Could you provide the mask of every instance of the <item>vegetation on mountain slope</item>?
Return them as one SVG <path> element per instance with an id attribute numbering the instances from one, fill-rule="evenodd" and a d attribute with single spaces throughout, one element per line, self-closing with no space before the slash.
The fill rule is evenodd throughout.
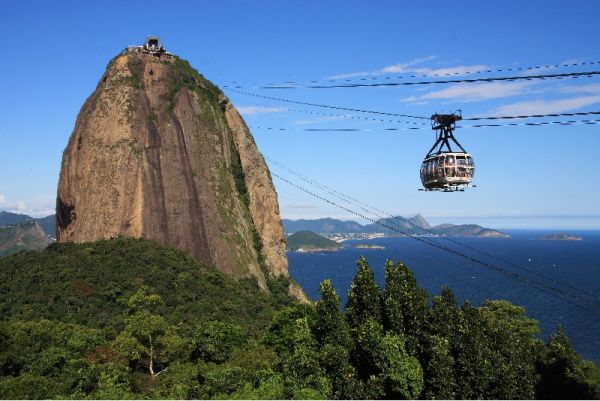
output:
<path id="1" fill-rule="evenodd" d="M 162 247 L 146 240 L 118 239 L 79 244 L 53 244 L 43 252 L 24 252 L 0 260 L 0 399 L 84 398 L 95 399 L 151 398 L 308 399 L 396 398 L 462 399 L 592 398 L 600 397 L 600 370 L 574 352 L 561 328 L 545 343 L 537 338 L 538 323 L 526 316 L 523 309 L 506 301 L 487 301 L 477 308 L 466 301 L 459 307 L 448 287 L 430 301 L 426 291 L 418 287 L 412 272 L 404 264 L 388 262 L 385 267 L 385 286 L 381 290 L 375 283 L 373 271 L 364 259 L 360 259 L 344 311 L 340 307 L 340 300 L 328 279 L 321 284 L 321 299 L 314 304 L 299 304 L 290 299 L 283 284 L 272 283 L 271 294 L 259 288 L 255 279 L 236 280 L 203 265 L 178 250 Z"/>

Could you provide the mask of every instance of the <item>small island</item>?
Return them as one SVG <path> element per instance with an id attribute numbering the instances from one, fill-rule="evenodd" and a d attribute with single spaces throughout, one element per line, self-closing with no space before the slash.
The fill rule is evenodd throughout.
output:
<path id="1" fill-rule="evenodd" d="M 359 249 L 376 249 L 381 250 L 386 249 L 385 246 L 380 245 L 370 244 L 360 243 L 362 244 L 358 244 L 354 245 L 354 248 Z"/>
<path id="2" fill-rule="evenodd" d="M 310 231 L 300 231 L 290 235 L 287 239 L 287 243 L 286 250 L 294 252 L 329 252 L 336 251 L 343 245 L 341 244 Z"/>
<path id="3" fill-rule="evenodd" d="M 543 240 L 549 240 L 570 241 L 580 241 L 584 239 L 582 237 L 574 236 L 569 234 L 561 233 L 555 233 L 553 234 L 548 234 L 541 238 Z"/>

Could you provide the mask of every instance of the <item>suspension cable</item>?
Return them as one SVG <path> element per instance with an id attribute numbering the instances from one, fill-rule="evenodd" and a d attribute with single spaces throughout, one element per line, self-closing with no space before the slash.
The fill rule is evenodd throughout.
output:
<path id="1" fill-rule="evenodd" d="M 573 294 L 569 294 L 558 288 L 541 283 L 537 281 L 506 270 L 494 265 L 473 257 L 442 244 L 437 243 L 426 238 L 417 236 L 399 228 L 388 225 L 340 204 L 325 197 L 317 194 L 286 178 L 271 171 L 271 175 L 285 182 L 295 188 L 340 209 L 390 230 L 409 237 L 445 252 L 458 256 L 475 263 L 484 268 L 492 270 L 552 296 L 570 304 L 580 309 L 596 316 L 600 316 L 600 314 L 596 311 L 575 303 L 570 298 L 576 299 L 581 299 Z"/>
<path id="2" fill-rule="evenodd" d="M 361 83 L 334 84 L 328 85 L 319 84 L 301 85 L 297 85 L 263 86 L 258 89 L 325 89 L 348 88 L 373 87 L 383 87 L 406 86 L 449 84 L 464 83 L 491 82 L 509 82 L 525 80 L 527 81 L 534 80 L 559 79 L 572 78 L 585 78 L 600 75 L 600 71 L 588 71 L 584 72 L 576 72 L 553 74 L 544 74 L 519 76 L 497 77 L 476 78 L 468 79 L 435 80 L 423 81 L 397 82 Z M 224 85 L 223 88 L 231 88 L 228 86 Z M 237 86 L 233 88 L 241 88 Z"/>
<path id="3" fill-rule="evenodd" d="M 248 127 L 255 129 L 266 130 L 272 132 L 347 132 L 359 132 L 404 131 L 425 130 L 425 127 L 398 127 L 376 128 L 339 127 L 335 128 L 296 128 L 274 127 L 268 127 L 255 125 L 251 125 Z M 595 125 L 600 124 L 600 119 L 587 119 L 585 120 L 575 120 L 557 121 L 535 122 L 511 123 L 487 124 L 482 124 L 461 126 L 457 126 L 456 128 L 465 129 L 476 128 L 499 127 L 532 126 L 537 126 L 558 125 L 562 126 L 583 125 Z"/>
<path id="4" fill-rule="evenodd" d="M 587 62 L 582 62 L 555 64 L 539 66 L 519 67 L 512 67 L 493 69 L 484 69 L 465 71 L 457 71 L 442 73 L 433 73 L 406 75 L 401 76 L 389 75 L 381 75 L 366 77 L 329 78 L 304 81 L 289 81 L 270 83 L 265 83 L 235 80 L 226 82 L 233 85 L 242 85 L 267 86 L 290 85 L 296 84 L 300 85 L 307 84 L 315 84 L 323 82 L 334 83 L 340 82 L 371 81 L 397 79 L 409 79 L 433 77 L 441 77 L 465 75 L 486 74 L 504 72 L 509 72 L 530 71 L 540 69 L 554 69 L 559 68 L 598 65 L 600 61 L 591 61 Z"/>
<path id="5" fill-rule="evenodd" d="M 409 225 L 413 234 L 417 235 L 422 234 L 437 235 L 437 233 L 431 229 L 416 225 L 412 223 L 408 219 L 400 218 L 389 213 L 376 208 L 357 199 L 351 196 L 338 191 L 307 177 L 300 173 L 291 169 L 282 163 L 265 156 L 265 159 L 279 167 L 298 177 L 303 181 L 320 189 L 327 192 L 341 200 L 351 204 L 353 203 L 362 210 L 366 212 L 374 215 L 380 219 L 393 220 L 389 223 L 401 228 L 401 224 Z M 448 237 L 441 238 L 456 245 L 460 246 L 521 270 L 536 275 L 560 285 L 563 285 L 588 296 L 594 299 L 593 303 L 597 306 L 600 306 L 600 297 L 592 293 L 534 271 L 518 265 L 512 262 L 502 259 L 491 254 Z"/>
<path id="6" fill-rule="evenodd" d="M 368 110 L 327 105 L 320 104 L 307 102 L 297 101 L 289 99 L 274 97 L 247 92 L 229 88 L 230 91 L 240 94 L 260 98 L 294 104 L 304 105 L 308 106 L 324 108 L 347 111 L 357 112 L 389 116 L 413 118 L 418 119 L 429 120 L 431 117 L 409 115 L 405 114 L 384 112 L 373 110 Z"/>

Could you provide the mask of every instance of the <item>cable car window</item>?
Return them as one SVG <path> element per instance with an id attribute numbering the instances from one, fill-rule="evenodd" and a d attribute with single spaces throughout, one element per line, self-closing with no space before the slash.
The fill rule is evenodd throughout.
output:
<path id="1" fill-rule="evenodd" d="M 466 177 L 467 175 L 467 163 L 465 158 L 463 157 L 459 158 L 457 158 L 458 172 L 458 176 L 461 177 Z"/>

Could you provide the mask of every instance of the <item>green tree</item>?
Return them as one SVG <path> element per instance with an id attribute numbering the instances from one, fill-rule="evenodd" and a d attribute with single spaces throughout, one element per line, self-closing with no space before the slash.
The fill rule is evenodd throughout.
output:
<path id="1" fill-rule="evenodd" d="M 430 311 L 427 292 L 418 286 L 414 274 L 402 263 L 394 264 L 388 260 L 385 266 L 385 285 L 383 295 L 383 320 L 385 329 L 391 331 L 404 337 L 409 351 L 412 355 L 419 355 L 423 352 L 425 335 Z"/>
<path id="2" fill-rule="evenodd" d="M 320 345 L 329 344 L 335 344 L 347 348 L 351 347 L 351 338 L 348 325 L 343 314 L 340 310 L 340 299 L 332 285 L 331 280 L 327 279 L 320 283 L 320 292 L 321 298 L 315 305 L 317 317 L 314 329 L 315 337 Z"/>
<path id="3" fill-rule="evenodd" d="M 418 397 L 422 390 L 423 386 L 423 371 L 417 359 L 409 355 L 405 347 L 405 342 L 399 335 L 393 334 L 386 334 L 381 341 L 377 365 L 380 372 L 376 378 L 370 380 L 380 383 L 383 387 L 385 398 L 398 399 L 414 399 Z"/>
<path id="4" fill-rule="evenodd" d="M 235 349 L 230 357 L 226 362 L 221 364 L 200 362 L 199 367 L 202 384 L 200 395 L 196 398 L 223 398 L 227 399 L 234 398 L 247 398 L 252 393 L 270 393 L 276 388 L 275 383 L 281 383 L 283 389 L 283 377 L 281 373 L 280 360 L 273 350 L 260 344 L 247 343 L 242 347 Z M 275 398 L 285 398 L 282 392 Z M 277 380 L 272 378 L 278 376 Z"/>
<path id="5" fill-rule="evenodd" d="M 536 389 L 536 394 L 537 398 L 546 399 L 591 399 L 598 396 L 598 387 L 590 383 L 584 372 L 585 365 L 583 360 L 573 349 L 568 338 L 565 334 L 563 328 L 559 327 L 556 332 L 552 334 L 545 348 L 546 353 L 539 367 L 538 367 L 541 377 Z"/>
<path id="6" fill-rule="evenodd" d="M 297 327 L 297 319 L 307 318 L 309 326 L 314 326 L 315 322 L 317 318 L 315 309 L 313 305 L 301 304 L 293 304 L 293 305 L 283 309 L 275 313 L 269 326 L 262 340 L 264 344 L 273 348 L 277 353 L 281 357 L 289 353 L 292 348 Z"/>
<path id="7" fill-rule="evenodd" d="M 131 399 L 136 398 L 133 387 L 131 373 L 127 367 L 120 363 L 111 362 L 100 367 L 100 372 L 96 391 L 92 394 L 90 398 L 95 399 Z"/>
<path id="8" fill-rule="evenodd" d="M 331 382 L 320 364 L 318 346 L 312 335 L 306 318 L 301 318 L 296 321 L 296 329 L 293 338 L 291 352 L 282 360 L 282 364 L 287 397 L 297 399 L 326 399 L 331 397 Z"/>
<path id="9" fill-rule="evenodd" d="M 358 328 L 352 331 L 354 338 L 354 347 L 352 351 L 352 362 L 357 371 L 358 377 L 364 384 L 362 397 L 375 399 L 384 398 L 416 398 L 421 393 L 423 385 L 423 372 L 417 359 L 409 355 L 405 347 L 405 341 L 401 336 L 391 333 L 385 334 L 382 325 L 370 318 Z"/>
<path id="10" fill-rule="evenodd" d="M 457 332 L 458 328 L 460 312 L 453 293 L 449 287 L 444 286 L 440 295 L 437 295 L 432 298 L 432 304 L 429 330 L 432 334 L 439 335 L 452 341 Z"/>
<path id="11" fill-rule="evenodd" d="M 286 393 L 285 383 L 281 374 L 280 373 L 276 373 L 264 378 L 255 386 L 251 383 L 246 383 L 239 389 L 223 398 L 243 400 L 266 400 L 285 399 Z"/>
<path id="12" fill-rule="evenodd" d="M 234 324 L 216 321 L 212 321 L 205 324 L 196 329 L 192 335 L 193 353 L 194 358 L 200 358 L 207 362 L 224 363 L 231 355 L 233 350 L 241 346 L 247 341 L 247 337 L 242 327 Z"/>
<path id="13" fill-rule="evenodd" d="M 424 398 L 429 399 L 456 399 L 456 386 L 454 364 L 454 359 L 451 354 L 450 349 L 450 343 L 448 339 L 444 337 L 436 335 L 429 335 L 427 338 L 427 344 L 424 357 L 425 361 L 423 366 L 424 372 Z"/>
<path id="14" fill-rule="evenodd" d="M 0 399 L 55 399 L 60 397 L 61 393 L 60 384 L 46 377 L 36 375 L 30 372 L 26 372 L 16 377 L 10 377 L 0 378 Z"/>
<path id="15" fill-rule="evenodd" d="M 486 300 L 479 309 L 479 314 L 482 320 L 482 331 L 486 333 L 486 348 L 488 349 L 494 375 L 489 387 L 488 397 L 503 399 L 532 399 L 535 395 L 535 385 L 537 380 L 535 363 L 542 351 L 543 343 L 535 337 L 539 331 L 537 321 L 526 317 L 524 308 L 516 306 L 508 301 L 492 301 Z"/>
<path id="16" fill-rule="evenodd" d="M 199 367 L 195 364 L 189 363 L 175 363 L 169 366 L 169 369 L 157 377 L 154 383 L 154 386 L 150 394 L 151 398 L 160 399 L 196 399 L 200 397 Z"/>
<path id="17" fill-rule="evenodd" d="M 493 381 L 495 373 L 491 361 L 490 350 L 488 349 L 481 317 L 478 310 L 465 300 L 460 310 L 457 334 L 451 341 L 455 363 L 457 387 L 457 398 L 462 399 L 476 399 L 489 398 L 488 393 L 490 385 Z"/>
<path id="18" fill-rule="evenodd" d="M 332 390 L 334 398 L 346 399 L 355 397 L 354 389 L 356 377 L 356 373 L 350 362 L 350 350 L 352 346 L 352 340 L 349 327 L 343 314 L 340 310 L 340 299 L 333 287 L 330 280 L 324 280 L 320 285 L 321 298 L 316 304 L 317 319 L 313 331 L 320 350 L 320 363 L 332 382 Z"/>
<path id="19" fill-rule="evenodd" d="M 375 281 L 374 273 L 364 257 L 361 257 L 357 263 L 357 272 L 354 277 L 349 290 L 346 306 L 346 318 L 351 329 L 355 329 L 367 322 L 370 319 L 378 322 L 382 322 L 381 301 L 381 296 L 379 288 Z"/>
<path id="20" fill-rule="evenodd" d="M 370 377 L 379 373 L 378 366 L 380 350 L 381 345 L 384 334 L 383 326 L 378 322 L 373 319 L 368 319 L 362 325 L 352 330 L 352 333 L 354 345 L 351 352 L 351 358 L 352 364 L 355 368 L 359 379 L 366 383 Z"/>
<path id="21" fill-rule="evenodd" d="M 142 286 L 129 300 L 130 315 L 126 319 L 126 326 L 113 342 L 113 346 L 119 355 L 131 361 L 142 362 L 144 359 L 150 376 L 155 376 L 161 373 L 169 362 L 179 358 L 185 353 L 187 344 L 176 332 L 174 328 L 169 326 L 162 316 L 151 313 L 149 309 L 161 304 L 162 300 L 159 296 L 148 294 L 148 287 Z M 157 365 L 160 370 L 156 371 Z"/>

